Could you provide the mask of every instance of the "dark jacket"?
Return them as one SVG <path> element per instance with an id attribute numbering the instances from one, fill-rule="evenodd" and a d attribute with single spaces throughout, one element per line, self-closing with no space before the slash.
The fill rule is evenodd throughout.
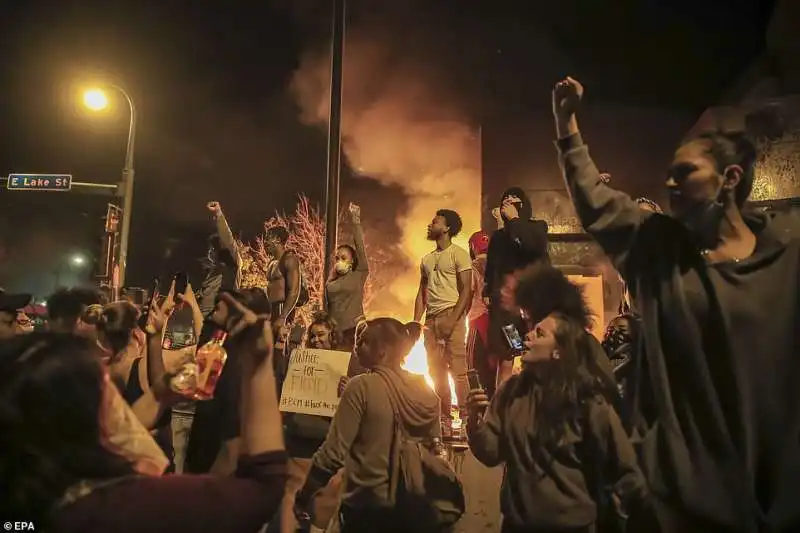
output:
<path id="1" fill-rule="evenodd" d="M 682 514 L 696 516 L 711 528 L 745 532 L 763 531 L 788 532 L 800 521 L 800 508 L 795 504 L 800 487 L 800 400 L 798 351 L 800 347 L 800 241 L 795 221 L 784 215 L 747 215 L 745 220 L 757 237 L 756 251 L 747 259 L 712 265 L 707 264 L 691 234 L 680 222 L 668 216 L 643 212 L 630 197 L 603 184 L 580 134 L 558 141 L 566 184 L 584 229 L 594 237 L 626 280 L 641 320 L 647 373 L 636 380 L 653 395 L 653 417 L 640 419 L 642 466 L 653 493 L 673 503 Z"/>
<path id="2" fill-rule="evenodd" d="M 499 301 L 499 295 L 505 281 L 505 277 L 517 270 L 548 258 L 547 243 L 548 226 L 545 221 L 532 219 L 532 208 L 529 199 L 520 188 L 512 188 L 504 193 L 503 198 L 512 195 L 519 197 L 523 202 L 519 210 L 519 218 L 512 220 L 504 220 L 504 227 L 494 232 L 491 238 L 489 248 L 484 279 L 483 297 L 490 297 L 494 301 Z"/>

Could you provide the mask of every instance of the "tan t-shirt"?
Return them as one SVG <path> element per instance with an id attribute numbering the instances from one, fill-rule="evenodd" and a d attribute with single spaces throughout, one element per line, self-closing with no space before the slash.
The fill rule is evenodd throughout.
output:
<path id="1" fill-rule="evenodd" d="M 432 317 L 444 311 L 455 307 L 459 296 L 457 280 L 459 273 L 472 270 L 472 263 L 467 251 L 455 244 L 452 244 L 443 250 L 436 249 L 423 257 L 421 263 L 421 275 L 427 279 L 426 308 L 427 317 Z"/>

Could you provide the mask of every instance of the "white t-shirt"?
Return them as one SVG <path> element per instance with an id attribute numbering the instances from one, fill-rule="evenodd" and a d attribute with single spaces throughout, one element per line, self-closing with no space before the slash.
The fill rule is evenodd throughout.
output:
<path id="1" fill-rule="evenodd" d="M 452 244 L 442 251 L 437 249 L 424 256 L 421 262 L 421 275 L 427 279 L 426 305 L 426 313 L 429 318 L 444 311 L 455 307 L 459 296 L 457 279 L 459 273 L 472 270 L 472 263 L 468 252 L 455 244 Z"/>

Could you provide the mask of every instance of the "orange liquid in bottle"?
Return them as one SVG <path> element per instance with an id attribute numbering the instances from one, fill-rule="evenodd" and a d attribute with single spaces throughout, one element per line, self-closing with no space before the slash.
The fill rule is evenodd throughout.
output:
<path id="1" fill-rule="evenodd" d="M 213 398 L 215 389 L 227 359 L 227 353 L 223 346 L 227 335 L 221 331 L 216 331 L 209 342 L 200 348 L 196 354 L 196 367 L 194 380 L 185 380 L 186 384 L 192 383 L 179 392 L 188 398 L 195 400 L 209 400 Z"/>
<path id="2" fill-rule="evenodd" d="M 197 387 L 194 395 L 194 399 L 199 400 L 208 400 L 213 398 L 216 386 L 227 359 L 227 353 L 223 346 L 227 335 L 223 332 L 217 331 L 208 343 L 198 350 L 197 355 L 198 374 Z"/>

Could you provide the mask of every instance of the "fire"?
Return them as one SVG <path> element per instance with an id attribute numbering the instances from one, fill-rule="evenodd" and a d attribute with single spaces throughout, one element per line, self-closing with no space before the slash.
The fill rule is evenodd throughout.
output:
<path id="1" fill-rule="evenodd" d="M 423 376 L 430 389 L 435 390 L 434 383 L 430 375 L 427 359 L 427 354 L 424 343 L 424 339 L 421 337 L 412 348 L 407 357 L 403 366 L 403 369 L 411 373 Z M 452 406 L 458 406 L 458 400 L 454 380 L 451 374 L 448 373 L 448 380 L 450 391 Z"/>

